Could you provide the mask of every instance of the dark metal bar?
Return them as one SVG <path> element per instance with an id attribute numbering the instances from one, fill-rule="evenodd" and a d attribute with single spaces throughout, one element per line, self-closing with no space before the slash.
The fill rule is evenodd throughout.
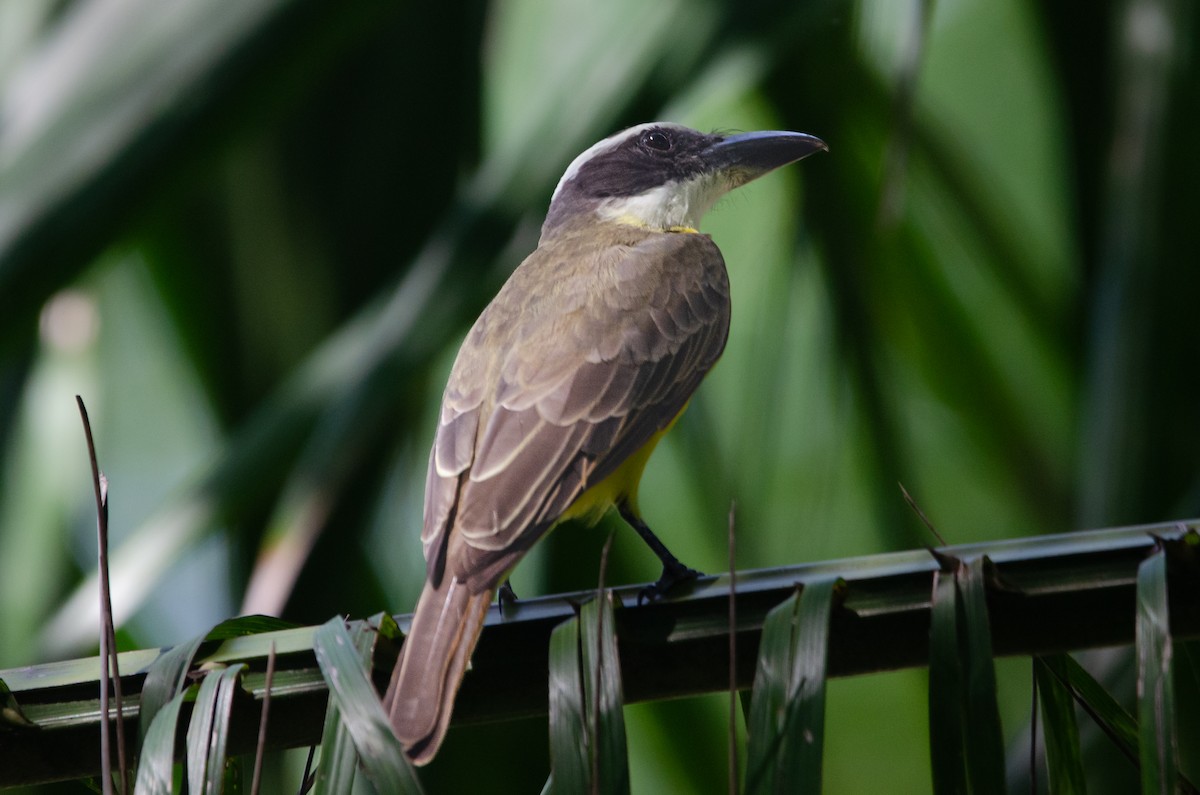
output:
<path id="1" fill-rule="evenodd" d="M 845 600 L 833 611 L 829 674 L 842 676 L 926 665 L 932 573 L 946 560 L 986 556 L 993 566 L 987 592 L 994 649 L 999 655 L 1029 655 L 1132 643 L 1137 566 L 1162 538 L 1186 541 L 1183 549 L 1195 549 L 1200 519 L 1187 522 L 1093 531 L 938 549 L 936 555 L 920 550 L 737 574 L 738 686 L 751 686 L 762 624 L 768 611 L 806 580 L 836 576 L 846 581 Z M 690 593 L 638 607 L 639 584 L 614 589 L 625 606 L 616 613 L 625 697 L 630 701 L 656 700 L 728 689 L 728 575 L 701 578 Z M 7 727 L 0 716 L 0 786 L 94 775 L 99 767 L 98 657 L 0 672 L 26 717 L 40 726 L 35 730 Z M 574 615 L 574 605 L 593 597 L 593 591 L 521 600 L 501 613 L 493 607 L 458 700 L 455 723 L 499 721 L 546 713 L 547 640 L 555 625 Z M 266 660 L 273 642 L 278 652 L 267 739 L 272 748 L 319 743 L 327 693 L 311 652 L 312 627 L 237 638 L 222 643 L 204 662 L 246 662 L 252 670 L 245 681 L 260 704 Z M 1200 637 L 1200 567 L 1195 554 L 1175 555 L 1170 579 L 1172 632 L 1180 638 Z M 136 732 L 137 698 L 146 669 L 159 652 L 143 650 L 120 655 L 127 700 L 124 711 L 128 729 Z M 233 753 L 252 753 L 258 729 L 259 709 L 248 706 L 234 712 Z M 377 685 L 388 675 L 395 648 L 376 652 Z M 406 628 L 410 616 L 397 619 Z"/>

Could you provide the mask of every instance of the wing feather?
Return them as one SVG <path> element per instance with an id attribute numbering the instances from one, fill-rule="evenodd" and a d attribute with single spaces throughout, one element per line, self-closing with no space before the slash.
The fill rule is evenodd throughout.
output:
<path id="1" fill-rule="evenodd" d="M 550 433 L 553 426 L 545 426 L 538 440 L 546 444 L 541 457 L 523 456 L 489 481 L 470 481 L 464 484 L 461 500 L 463 509 L 456 526 L 468 544 L 480 550 L 514 552 L 519 548 L 528 548 L 536 539 L 536 535 L 522 545 L 513 543 L 522 536 L 511 529 L 536 525 L 541 518 L 549 484 L 559 481 L 573 459 L 577 457 L 581 439 L 589 430 L 585 424 Z M 493 499 L 496 494 L 504 495 L 504 500 Z"/>
<path id="2" fill-rule="evenodd" d="M 546 421 L 533 409 L 516 411 L 500 408 L 492 412 L 477 449 L 475 461 L 469 476 L 472 481 L 485 481 L 495 476 L 509 466 L 531 446 L 530 454 L 536 457 L 539 453 L 540 444 L 536 444 L 546 429 Z"/>
<path id="3" fill-rule="evenodd" d="M 729 322 L 728 283 L 720 253 L 705 235 L 640 232 L 629 243 L 607 247 L 603 253 L 545 245 L 524 262 L 477 324 L 488 332 L 472 331 L 459 354 L 447 390 L 483 399 L 476 410 L 464 405 L 439 426 L 427 489 L 425 534 L 427 552 L 445 548 L 446 531 L 462 533 L 446 561 L 446 568 L 474 591 L 492 587 L 587 487 L 602 480 L 676 417 L 724 348 Z M 465 439 L 474 439 L 468 456 Z M 476 383 L 459 383 L 469 375 Z"/>
<path id="4" fill-rule="evenodd" d="M 451 478 L 460 474 L 470 466 L 474 458 L 474 449 L 479 418 L 479 408 L 475 407 L 468 411 L 457 413 L 444 409 L 433 449 L 435 455 L 436 469 L 438 475 L 445 478 Z"/>
<path id="5" fill-rule="evenodd" d="M 585 362 L 577 367 L 572 376 L 544 395 L 536 404 L 538 413 L 556 425 L 569 425 L 584 420 L 603 419 L 607 415 L 596 416 L 595 409 L 601 398 L 611 391 L 627 394 L 628 390 L 612 389 L 613 381 L 624 375 L 626 368 L 615 367 L 603 362 Z"/>

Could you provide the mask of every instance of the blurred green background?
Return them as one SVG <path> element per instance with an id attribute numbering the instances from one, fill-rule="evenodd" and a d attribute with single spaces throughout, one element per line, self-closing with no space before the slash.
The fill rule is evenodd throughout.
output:
<path id="1" fill-rule="evenodd" d="M 649 467 L 640 498 L 648 521 L 686 563 L 711 573 L 727 569 L 726 515 L 736 499 L 739 568 L 768 567 L 933 544 L 900 496 L 902 482 L 950 544 L 1200 515 L 1200 417 L 1196 185 L 1200 184 L 1198 14 L 1186 0 L 1111 0 L 1081 6 L 1028 1 L 519 0 L 427 3 L 296 0 L 0 0 L 0 668 L 92 653 L 95 635 L 93 498 L 74 395 L 87 401 L 111 491 L 114 597 L 123 648 L 176 644 L 245 609 L 304 622 L 411 609 L 423 571 L 418 534 L 426 457 L 444 377 L 464 330 L 535 241 L 551 189 L 573 155 L 627 124 L 662 118 L 704 129 L 796 129 L 824 137 L 832 150 L 729 195 L 704 222 L 730 265 L 735 315 L 727 353 Z M 831 682 L 826 747 L 826 792 L 925 792 L 929 786 L 923 670 Z M 725 696 L 628 707 L 635 792 L 724 792 Z M 456 730 L 424 778 L 431 791 L 462 791 L 485 774 L 491 791 L 538 792 L 548 771 L 544 721 Z M 517 569 L 513 586 L 524 596 L 594 585 L 604 529 L 555 534 Z M 1027 792 L 1028 662 L 999 662 L 1012 788 Z M 633 534 L 618 526 L 609 582 L 653 580 L 658 566 Z M 1102 752 L 1091 759 L 1102 792 L 1137 786 L 1131 766 Z M 275 762 L 278 786 L 298 775 L 293 753 Z"/>

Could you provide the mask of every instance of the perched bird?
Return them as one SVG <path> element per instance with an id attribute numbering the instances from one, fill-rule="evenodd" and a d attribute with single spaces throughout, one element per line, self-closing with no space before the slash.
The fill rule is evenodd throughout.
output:
<path id="1" fill-rule="evenodd" d="M 722 255 L 710 237 L 696 231 L 700 219 L 722 195 L 772 170 L 827 148 L 817 137 L 793 132 L 754 132 L 736 135 L 706 134 L 671 123 L 651 123 L 629 128 L 592 146 L 570 164 L 554 192 L 537 249 L 524 260 L 472 327 L 456 358 L 445 390 L 427 475 L 422 538 L 427 566 L 426 582 L 384 700 L 395 733 L 416 765 L 431 761 L 444 737 L 458 689 L 497 587 L 534 543 L 565 518 L 594 523 L 614 506 L 661 558 L 664 574 L 651 590 L 656 595 L 697 574 L 674 557 L 641 520 L 637 505 L 638 482 L 654 446 L 676 420 L 725 347 L 730 319 L 728 279 Z"/>

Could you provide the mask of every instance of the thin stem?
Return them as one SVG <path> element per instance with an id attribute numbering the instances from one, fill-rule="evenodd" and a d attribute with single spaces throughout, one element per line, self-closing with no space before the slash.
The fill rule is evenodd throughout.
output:
<path id="1" fill-rule="evenodd" d="M 736 503 L 731 501 L 728 519 L 729 588 L 729 710 L 728 738 L 729 742 L 729 762 L 728 789 L 729 795 L 737 795 L 738 775 L 737 725 L 738 697 L 736 657 L 736 562 L 735 539 L 735 519 Z"/>
<path id="2" fill-rule="evenodd" d="M 122 698 L 119 665 L 116 648 L 108 563 L 108 515 L 107 480 L 99 469 L 92 430 L 86 408 L 81 396 L 77 395 L 76 399 L 84 429 L 92 473 L 97 512 L 99 587 L 101 621 L 100 634 L 100 659 L 104 673 L 100 682 L 102 778 L 104 795 L 111 795 L 112 787 L 109 691 L 111 685 L 116 713 L 116 732 L 121 794 L 126 791 L 127 776 Z"/>
<path id="3" fill-rule="evenodd" d="M 266 668 L 264 690 L 253 774 L 250 795 L 257 795 L 260 789 L 262 768 L 266 745 L 268 718 L 273 680 L 275 670 L 276 652 L 275 642 L 271 642 L 269 649 Z"/>

